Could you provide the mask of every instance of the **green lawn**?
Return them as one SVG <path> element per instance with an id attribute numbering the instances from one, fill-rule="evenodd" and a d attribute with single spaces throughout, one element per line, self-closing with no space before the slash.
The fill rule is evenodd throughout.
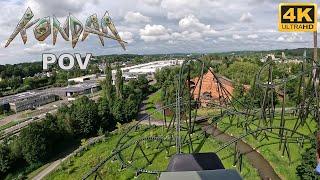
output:
<path id="1" fill-rule="evenodd" d="M 12 121 L 2 126 L 0 126 L 0 132 L 6 129 L 16 125 L 20 122 L 18 121 Z"/>
<path id="2" fill-rule="evenodd" d="M 165 170 L 168 164 L 170 158 L 169 157 L 175 154 L 175 147 L 168 144 L 169 155 L 164 148 L 155 149 L 159 142 L 146 142 L 141 145 L 149 160 L 153 159 L 151 166 L 147 162 L 140 151 L 137 151 L 132 161 L 131 161 L 130 157 L 134 148 L 134 144 L 122 152 L 121 158 L 126 162 L 131 162 L 132 167 L 121 170 L 119 161 L 108 161 L 100 170 L 103 177 L 107 179 L 131 179 L 135 178 L 135 167 L 140 167 L 149 170 Z M 51 179 L 58 180 L 79 179 L 95 165 L 109 155 L 116 145 L 118 138 L 124 132 L 120 132 L 110 135 L 106 140 L 91 147 L 86 151 L 75 157 L 73 157 L 66 161 L 54 172 L 45 178 L 51 180 Z M 210 138 L 205 138 L 199 133 L 197 133 L 192 136 L 192 141 L 194 145 L 194 149 L 196 149 L 200 152 L 212 152 L 220 146 L 220 143 Z M 126 139 L 128 142 L 134 142 L 138 139 L 143 137 L 158 136 L 163 135 L 162 128 L 158 128 L 146 129 L 142 128 L 129 134 Z M 233 160 L 233 155 L 232 157 L 233 148 L 229 147 L 217 154 L 223 159 L 223 163 L 226 168 L 235 168 L 232 166 Z M 243 168 L 241 174 L 244 179 L 260 179 L 256 170 L 250 166 L 245 158 Z M 153 179 L 157 179 L 157 175 L 141 174 L 137 178 L 148 180 Z M 183 146 L 183 152 L 188 153 L 188 148 Z"/>
<path id="3" fill-rule="evenodd" d="M 292 180 L 299 179 L 296 175 L 296 168 L 301 162 L 301 156 L 305 150 L 309 145 L 305 145 L 304 147 L 300 147 L 298 144 L 294 143 L 289 144 L 289 150 L 291 158 L 291 163 L 286 153 L 283 157 L 282 152 L 279 148 L 279 143 L 275 144 L 271 144 L 274 143 L 279 142 L 279 140 L 271 139 L 268 140 L 266 139 L 261 140 L 261 138 L 256 139 L 251 135 L 243 139 L 253 147 L 258 148 L 258 150 L 270 163 L 273 167 L 279 176 L 280 175 L 283 179 L 288 179 Z M 245 130 L 240 127 L 236 126 L 235 121 L 231 123 L 228 118 L 224 118 L 218 125 L 221 130 L 225 130 L 226 132 L 235 136 L 239 136 L 245 133 Z M 287 116 L 284 118 L 288 119 L 285 125 L 285 127 L 293 129 L 294 125 L 294 121 L 290 120 L 294 117 Z M 313 135 L 307 127 L 307 125 L 298 129 L 298 132 L 308 135 L 313 136 Z M 280 118 L 276 117 L 273 127 L 279 127 L 280 122 Z M 309 120 L 310 124 L 310 128 L 314 131 L 316 130 L 316 123 Z M 273 132 L 278 133 L 278 130 L 274 130 Z"/>
<path id="4" fill-rule="evenodd" d="M 5 114 L 0 114 L 0 121 L 6 117 L 11 115 L 15 113 L 12 111 L 8 111 L 10 112 L 6 112 Z"/>
<path id="5" fill-rule="evenodd" d="M 162 106 L 161 101 L 161 89 L 150 95 L 146 102 L 146 112 L 151 115 L 152 118 L 157 120 L 161 120 L 163 119 L 163 115 L 162 111 L 158 111 L 156 106 Z"/>
<path id="6" fill-rule="evenodd" d="M 65 162 L 54 172 L 49 175 L 46 179 L 79 179 L 95 165 L 109 155 L 116 145 L 118 139 L 123 132 L 118 130 L 117 133 L 113 133 L 108 139 L 91 147 L 85 152 L 71 158 Z M 135 178 L 135 169 L 138 167 L 150 170 L 165 170 L 171 156 L 175 153 L 175 146 L 168 147 L 169 153 L 168 155 L 164 149 L 156 150 L 157 142 L 147 142 L 142 144 L 148 159 L 154 159 L 151 165 L 148 164 L 139 150 L 132 161 L 132 167 L 120 170 L 120 161 L 109 161 L 99 170 L 105 179 L 131 179 Z M 289 144 L 291 163 L 286 155 L 282 156 L 282 153 L 279 149 L 279 144 L 273 144 L 279 140 L 269 139 L 270 140 L 260 138 L 256 139 L 251 135 L 244 138 L 245 141 L 258 150 L 270 163 L 278 174 L 284 179 L 294 180 L 299 178 L 295 175 L 297 166 L 301 161 L 301 156 L 308 144 L 303 147 L 293 143 Z M 201 138 L 200 131 L 191 136 L 195 148 L 200 152 L 213 152 L 223 144 L 211 138 Z M 153 114 L 153 118 L 158 119 L 162 119 L 162 113 L 157 111 L 156 104 L 160 103 L 161 89 L 148 98 L 147 103 L 147 114 Z M 239 136 L 245 133 L 244 129 L 236 126 L 236 120 L 231 122 L 229 118 L 225 118 L 218 123 L 219 128 L 235 136 Z M 139 138 L 152 136 L 163 135 L 161 128 L 147 130 L 143 129 L 129 133 L 126 139 L 129 142 L 133 142 Z M 233 145 L 219 152 L 218 154 L 226 168 L 233 168 Z M 250 165 L 245 157 L 241 176 L 245 179 L 260 179 L 256 170 Z M 134 144 L 131 147 L 123 151 L 121 157 L 126 162 L 131 162 L 130 156 L 134 148 Z M 207 109 L 201 109 L 197 112 L 202 116 L 215 114 L 218 112 Z M 285 126 L 292 129 L 294 125 L 293 117 L 286 116 L 287 121 Z M 156 175 L 144 174 L 140 174 L 137 179 L 156 179 Z M 298 129 L 298 132 L 311 135 L 310 130 L 305 126 Z M 273 126 L 279 126 L 280 122 L 279 117 L 276 117 Z M 311 132 L 316 129 L 316 123 L 310 123 Z M 189 152 L 187 147 L 183 147 L 183 152 L 187 153 Z M 279 131 L 275 130 L 273 132 L 277 133 Z M 239 117 L 240 121 L 242 117 Z"/>
<path id="7" fill-rule="evenodd" d="M 0 126 L 0 132 L 6 129 L 14 126 L 18 124 L 26 121 L 30 119 L 28 118 L 24 118 L 26 119 L 14 120 L 2 126 Z"/>
<path id="8" fill-rule="evenodd" d="M 0 114 L 0 121 L 5 117 L 9 115 Z"/>

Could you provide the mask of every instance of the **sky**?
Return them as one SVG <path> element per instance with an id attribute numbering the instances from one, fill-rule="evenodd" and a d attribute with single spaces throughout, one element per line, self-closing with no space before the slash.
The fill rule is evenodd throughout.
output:
<path id="1" fill-rule="evenodd" d="M 312 33 L 287 33 L 278 31 L 278 6 L 280 2 L 293 2 L 289 0 L 285 1 L 274 0 L 158 0 L 53 0 L 0 0 L 0 64 L 12 64 L 24 62 L 42 61 L 42 53 L 53 53 L 58 56 L 63 53 L 80 53 L 84 56 L 87 52 L 96 55 L 121 54 L 159 54 L 182 53 L 207 53 L 250 50 L 261 50 L 312 47 Z M 74 50 L 71 45 L 71 41 L 65 41 L 59 34 L 56 45 L 52 46 L 52 35 L 42 42 L 37 42 L 33 34 L 33 27 L 27 29 L 28 40 L 25 46 L 19 34 L 8 47 L 4 48 L 5 43 L 12 33 L 28 7 L 33 11 L 35 19 L 55 15 L 62 24 L 70 13 L 84 24 L 87 18 L 93 14 L 97 14 L 99 20 L 103 17 L 104 13 L 108 11 L 122 38 L 128 42 L 126 52 L 113 40 L 105 39 L 105 47 L 101 45 L 97 35 L 90 34 L 87 40 L 78 42 Z M 294 2 L 311 2 L 296 0 Z"/>

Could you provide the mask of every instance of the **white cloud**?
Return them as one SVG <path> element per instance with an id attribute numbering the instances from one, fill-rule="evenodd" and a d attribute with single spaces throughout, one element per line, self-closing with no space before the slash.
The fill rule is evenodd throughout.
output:
<path id="1" fill-rule="evenodd" d="M 169 32 L 164 26 L 160 25 L 153 25 L 147 24 L 144 29 L 140 29 L 140 35 L 141 39 L 147 42 L 150 42 L 160 40 L 166 40 L 170 39 L 170 35 Z"/>
<path id="2" fill-rule="evenodd" d="M 198 9 L 201 4 L 201 0 L 163 0 L 161 3 L 161 7 L 167 10 L 167 17 L 170 19 L 178 19 L 183 17 L 189 14 L 193 14 L 194 12 L 194 10 Z"/>
<path id="3" fill-rule="evenodd" d="M 203 37 L 201 33 L 197 32 L 194 32 L 184 31 L 180 33 L 178 32 L 176 32 L 172 33 L 171 37 L 172 41 L 201 41 Z"/>
<path id="4" fill-rule="evenodd" d="M 282 35 L 278 37 L 276 41 L 280 42 L 289 43 L 298 43 L 305 42 L 300 34 L 296 33 L 291 33 L 283 35 Z"/>
<path id="5" fill-rule="evenodd" d="M 35 54 L 49 51 L 53 49 L 54 47 L 51 45 L 45 43 L 41 43 L 39 42 L 33 45 L 33 46 L 29 48 L 25 48 L 24 51 L 31 54 Z"/>
<path id="6" fill-rule="evenodd" d="M 239 20 L 241 21 L 239 22 L 252 22 L 253 21 L 252 17 L 253 17 L 251 13 L 249 12 L 242 14 Z"/>
<path id="7" fill-rule="evenodd" d="M 126 22 L 133 23 L 148 22 L 152 21 L 151 20 L 151 18 L 143 15 L 139 12 L 134 12 L 131 11 L 127 12 L 127 13 L 124 18 Z"/>
<path id="8" fill-rule="evenodd" d="M 255 39 L 259 37 L 257 34 L 251 34 L 247 36 L 249 39 Z"/>
<path id="9" fill-rule="evenodd" d="M 142 0 L 144 3 L 151 6 L 155 6 L 160 4 L 161 2 L 161 0 Z"/>
<path id="10" fill-rule="evenodd" d="M 26 0 L 25 8 L 26 7 L 30 7 L 34 14 L 41 16 L 41 17 L 46 16 L 52 16 L 53 14 L 58 17 L 64 17 L 68 15 L 69 13 L 74 14 L 76 14 L 82 12 L 88 3 L 92 3 L 96 5 L 98 5 L 99 1 L 97 0 L 65 0 L 61 1 L 47 0 Z"/>
<path id="11" fill-rule="evenodd" d="M 262 50 L 281 48 L 291 48 L 306 47 L 310 46 L 311 33 L 302 33 L 298 35 L 290 35 L 290 33 L 279 33 L 276 22 L 277 18 L 277 2 L 268 0 L 250 0 L 232 1 L 232 3 L 226 0 L 137 0 L 133 1 L 123 0 L 112 1 L 96 0 L 65 0 L 61 1 L 45 0 L 0 0 L 0 6 L 2 10 L 0 16 L 0 36 L 1 42 L 8 39 L 28 6 L 30 6 L 35 15 L 34 19 L 56 14 L 62 24 L 67 16 L 70 12 L 84 24 L 89 15 L 97 13 L 99 21 L 106 10 L 109 12 L 120 34 L 126 41 L 130 42 L 130 53 L 146 54 L 151 53 L 200 52 L 208 52 L 242 50 Z M 107 43 L 104 48 L 98 43 L 99 41 L 95 35 L 90 35 L 86 42 L 77 44 L 76 48 L 72 49 L 69 42 L 65 42 L 60 35 L 54 50 L 50 50 L 50 45 L 33 45 L 37 43 L 34 37 L 32 27 L 27 30 L 28 38 L 28 43 L 24 45 L 19 34 L 8 48 L 0 48 L 0 53 L 6 55 L 6 58 L 0 57 L 0 63 L 9 63 L 34 60 L 41 60 L 41 51 L 45 50 L 54 53 L 63 53 L 90 52 L 96 55 L 119 53 L 126 53 L 114 42 Z M 274 20 L 274 23 L 267 23 L 266 19 Z M 51 37 L 45 42 L 52 44 Z M 217 45 L 211 42 L 222 42 Z M 251 22 L 250 26 L 244 22 Z"/>
<path id="12" fill-rule="evenodd" d="M 219 37 L 218 40 L 221 41 L 226 41 L 228 40 L 224 37 Z"/>
<path id="13" fill-rule="evenodd" d="M 214 34 L 217 32 L 210 26 L 212 25 L 207 25 L 200 22 L 198 18 L 197 18 L 193 15 L 188 15 L 179 21 L 179 27 L 184 30 L 187 31 L 203 33 L 203 34 L 210 35 Z"/>
<path id="14" fill-rule="evenodd" d="M 0 44 L 0 48 L 4 48 L 7 42 L 7 40 L 3 40 Z M 13 45 L 16 44 L 15 41 L 12 41 L 10 44 L 11 47 Z"/>
<path id="15" fill-rule="evenodd" d="M 176 44 L 177 41 L 183 42 L 184 41 L 203 41 L 204 39 L 208 40 L 208 36 L 209 37 L 217 33 L 211 26 L 200 22 L 200 20 L 193 15 L 188 15 L 180 20 L 178 24 L 179 26 L 180 31 L 173 32 L 169 29 L 167 29 L 163 26 L 161 25 L 146 25 L 145 28 L 140 30 L 140 34 L 141 38 L 142 39 L 147 42 L 150 42 L 160 40 L 168 40 L 169 45 L 170 44 Z"/>
<path id="16" fill-rule="evenodd" d="M 21 17 L 18 16 L 17 12 L 22 12 L 21 14 L 25 11 L 24 7 L 22 7 L 12 2 L 2 2 L 0 1 L 1 12 L 0 19 L 0 26 L 1 26 L 0 30 L 0 34 L 2 35 L 12 33 L 14 29 L 18 23 Z"/>
<path id="17" fill-rule="evenodd" d="M 278 31 L 274 29 L 259 29 L 261 30 L 256 30 L 256 32 L 261 33 L 277 33 Z"/>
<path id="18" fill-rule="evenodd" d="M 237 34 L 234 34 L 233 33 L 232 38 L 236 40 L 242 39 L 242 36 L 241 36 Z"/>
<path id="19" fill-rule="evenodd" d="M 129 43 L 130 43 L 134 42 L 133 35 L 131 32 L 125 31 L 127 32 L 119 32 L 120 37 L 125 41 Z"/>

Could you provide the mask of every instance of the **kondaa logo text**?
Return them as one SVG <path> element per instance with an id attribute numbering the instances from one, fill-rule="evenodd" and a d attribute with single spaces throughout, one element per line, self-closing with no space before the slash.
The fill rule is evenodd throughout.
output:
<path id="1" fill-rule="evenodd" d="M 89 16 L 86 21 L 84 27 L 82 24 L 77 18 L 69 14 L 62 26 L 59 21 L 55 16 L 49 17 L 40 18 L 32 20 L 34 15 L 30 8 L 27 9 L 22 18 L 19 22 L 14 31 L 9 38 L 6 43 L 6 49 L 19 33 L 20 34 L 23 42 L 25 45 L 27 42 L 27 35 L 26 31 L 34 25 L 33 31 L 35 39 L 41 42 L 45 40 L 52 34 L 53 45 L 56 44 L 58 32 L 65 41 L 70 41 L 74 49 L 79 40 L 81 35 L 82 35 L 81 41 L 85 41 L 89 34 L 93 34 L 98 35 L 102 46 L 104 46 L 104 38 L 112 39 L 118 42 L 125 51 L 126 42 L 121 39 L 115 26 L 108 12 L 105 13 L 100 22 L 101 26 L 100 27 L 98 18 L 96 14 Z M 75 54 L 74 56 L 68 53 L 60 55 L 58 58 L 53 54 L 49 54 L 47 53 L 42 55 L 43 61 L 43 69 L 47 70 L 49 64 L 55 64 L 58 60 L 58 65 L 61 69 L 68 70 L 72 69 L 74 66 L 76 61 L 81 69 L 86 69 L 90 60 L 92 56 L 92 53 L 87 53 L 83 62 L 80 54 Z"/>

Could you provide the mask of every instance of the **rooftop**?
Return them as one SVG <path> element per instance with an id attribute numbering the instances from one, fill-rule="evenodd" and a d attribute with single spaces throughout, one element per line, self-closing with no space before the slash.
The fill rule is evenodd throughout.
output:
<path id="1" fill-rule="evenodd" d="M 94 88 L 99 86 L 98 83 L 81 83 L 83 84 L 79 84 L 68 86 L 64 88 L 62 88 L 63 91 L 70 92 L 77 92 L 84 91 L 89 89 Z"/>
<path id="2" fill-rule="evenodd" d="M 49 93 L 41 92 L 33 92 L 29 91 L 31 92 L 25 92 L 13 95 L 0 98 L 0 102 L 3 104 L 5 103 L 9 103 L 18 101 L 22 100 L 36 96 L 39 96 L 44 95 Z"/>
<path id="3" fill-rule="evenodd" d="M 181 65 L 182 64 L 184 60 L 165 60 L 161 61 L 155 61 L 147 63 L 137 65 L 128 67 L 121 68 L 121 70 L 125 73 L 137 74 L 141 73 L 142 74 L 150 73 L 154 73 L 157 71 L 155 70 L 161 69 L 165 67 L 169 67 L 172 66 Z M 115 74 L 116 72 L 116 70 L 113 70 L 112 73 Z"/>

